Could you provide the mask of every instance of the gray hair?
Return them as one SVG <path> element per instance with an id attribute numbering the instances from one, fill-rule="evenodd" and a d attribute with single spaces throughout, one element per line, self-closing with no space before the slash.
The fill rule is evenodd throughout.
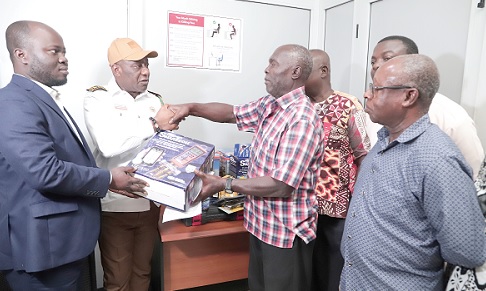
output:
<path id="1" fill-rule="evenodd" d="M 394 57 L 398 60 L 399 58 L 401 65 L 401 74 L 398 79 L 402 82 L 402 84 L 416 88 L 419 92 L 419 100 L 425 107 L 429 106 L 438 90 L 440 85 L 440 77 L 438 69 L 434 61 L 430 57 L 419 54 L 413 54 L 409 55 L 405 55 Z"/>
<path id="2" fill-rule="evenodd" d="M 290 46 L 289 53 L 296 62 L 297 65 L 301 67 L 302 71 L 302 80 L 307 80 L 312 71 L 313 61 L 312 57 L 308 49 L 303 46 L 295 44 L 291 45 Z"/>

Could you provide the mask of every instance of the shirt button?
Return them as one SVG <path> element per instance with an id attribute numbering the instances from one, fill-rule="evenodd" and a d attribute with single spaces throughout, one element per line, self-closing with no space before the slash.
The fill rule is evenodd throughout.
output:
<path id="1" fill-rule="evenodd" d="M 346 236 L 349 238 L 347 239 L 351 239 L 351 236 L 350 235 Z"/>
<path id="2" fill-rule="evenodd" d="M 356 217 L 356 213 L 354 211 L 352 214 L 352 217 Z"/>
<path id="3" fill-rule="evenodd" d="M 351 261 L 348 261 L 348 266 L 351 267 L 353 265 Z"/>

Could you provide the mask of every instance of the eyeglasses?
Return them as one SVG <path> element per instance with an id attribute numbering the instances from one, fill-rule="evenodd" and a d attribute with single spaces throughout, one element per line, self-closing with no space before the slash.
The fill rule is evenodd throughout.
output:
<path id="1" fill-rule="evenodd" d="M 394 90 L 401 89 L 410 89 L 414 88 L 414 87 L 402 85 L 389 86 L 385 86 L 377 87 L 379 86 L 374 86 L 373 83 L 369 83 L 369 89 L 371 92 L 373 96 L 376 90 L 377 91 L 385 89 L 390 89 Z"/>

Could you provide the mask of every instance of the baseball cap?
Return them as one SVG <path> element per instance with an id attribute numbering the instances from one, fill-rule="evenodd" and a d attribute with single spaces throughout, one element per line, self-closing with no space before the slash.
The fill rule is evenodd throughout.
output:
<path id="1" fill-rule="evenodd" d="M 158 56 L 158 53 L 155 51 L 151 51 L 143 50 L 141 46 L 133 40 L 129 38 L 118 38 L 113 41 L 108 49 L 108 58 L 110 66 L 121 60 L 128 60 L 137 61 L 142 59 L 146 57 L 149 58 L 154 58 Z"/>

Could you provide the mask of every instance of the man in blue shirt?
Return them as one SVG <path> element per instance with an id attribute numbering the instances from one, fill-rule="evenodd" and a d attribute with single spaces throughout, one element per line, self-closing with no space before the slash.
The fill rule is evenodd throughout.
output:
<path id="1" fill-rule="evenodd" d="M 444 262 L 469 267 L 479 266 L 486 261 L 486 249 L 485 222 L 479 207 L 472 178 L 472 172 L 458 148 L 446 134 L 430 121 L 427 112 L 433 98 L 439 87 L 439 75 L 435 62 L 423 55 L 415 54 L 398 56 L 384 63 L 376 72 L 369 90 L 363 95 L 367 99 L 366 110 L 371 120 L 384 126 L 378 133 L 378 141 L 363 161 L 358 177 L 345 226 L 341 249 L 345 262 L 341 278 L 341 290 L 444 290 Z"/>

